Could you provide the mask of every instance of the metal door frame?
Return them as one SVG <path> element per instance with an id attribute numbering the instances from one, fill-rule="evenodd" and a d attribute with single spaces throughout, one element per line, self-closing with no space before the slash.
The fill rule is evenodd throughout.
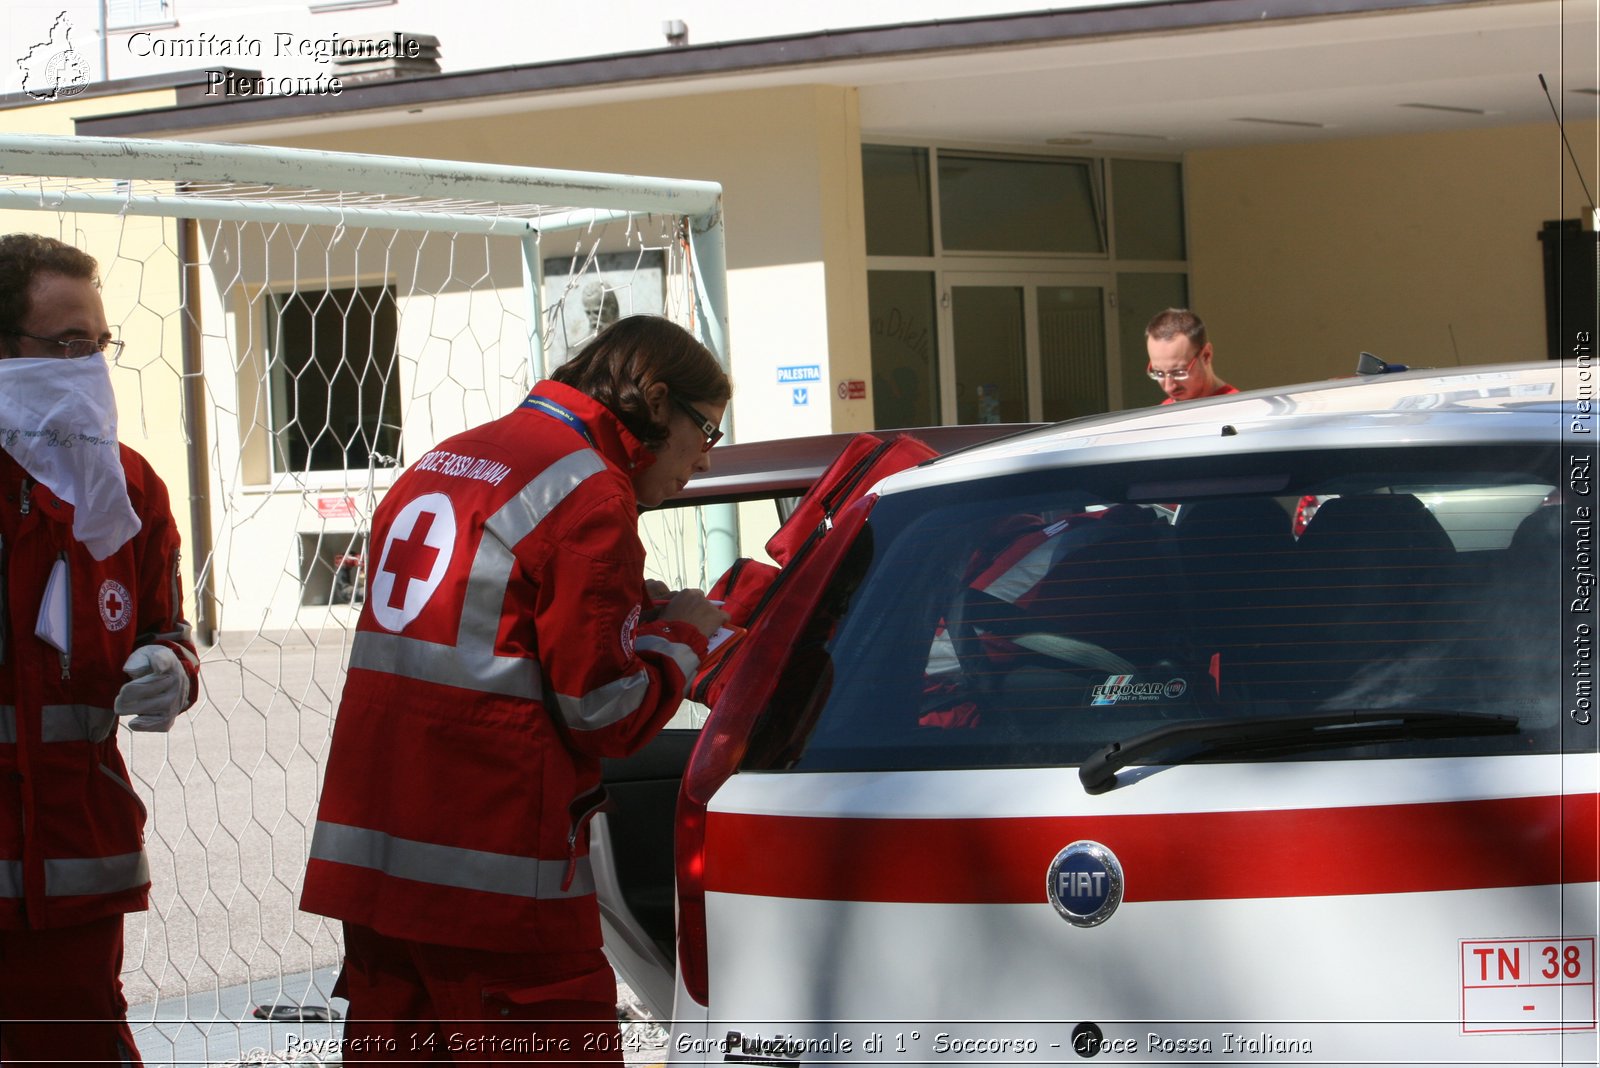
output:
<path id="1" fill-rule="evenodd" d="M 937 371 L 941 422 L 951 425 L 956 424 L 957 410 L 952 291 L 956 286 L 1022 288 L 1023 298 L 1025 379 L 1028 391 L 1028 421 L 1042 421 L 1042 370 L 1039 334 L 1037 290 L 1040 286 L 1089 287 L 1101 289 L 1108 411 L 1121 408 L 1120 341 L 1116 325 L 1116 274 L 1108 269 L 1092 271 L 987 271 L 975 270 L 941 271 L 936 273 L 936 307 L 938 327 Z"/>

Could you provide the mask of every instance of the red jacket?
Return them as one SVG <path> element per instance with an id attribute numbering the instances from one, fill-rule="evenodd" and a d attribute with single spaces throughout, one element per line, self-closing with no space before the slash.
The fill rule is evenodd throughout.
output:
<path id="1" fill-rule="evenodd" d="M 598 758 L 629 755 L 655 735 L 676 709 L 706 650 L 705 638 L 687 623 L 643 623 L 645 554 L 637 532 L 637 503 L 629 473 L 654 458 L 605 408 L 571 388 L 545 381 L 512 414 L 444 441 L 399 477 L 373 516 L 368 584 L 331 745 L 302 901 L 305 910 L 361 924 L 391 937 L 489 950 L 559 952 L 600 947 L 598 910 L 588 865 L 586 823 L 601 799 Z"/>
<path id="2" fill-rule="evenodd" d="M 179 535 L 171 518 L 167 488 L 140 455 L 125 446 L 120 452 L 132 506 L 143 528 L 107 560 L 97 562 L 71 535 L 72 507 L 32 480 L 8 454 L 0 453 L 0 581 L 4 581 L 0 639 L 0 929 L 54 928 L 146 908 L 150 882 L 143 847 L 144 807 L 135 793 L 116 743 L 115 697 L 127 678 L 121 667 L 135 647 L 159 641 L 176 652 L 190 674 L 189 704 L 196 696 L 197 658 L 183 614 L 178 573 Z M 69 564 L 71 625 L 70 656 L 34 636 L 47 582 L 58 558 Z"/>

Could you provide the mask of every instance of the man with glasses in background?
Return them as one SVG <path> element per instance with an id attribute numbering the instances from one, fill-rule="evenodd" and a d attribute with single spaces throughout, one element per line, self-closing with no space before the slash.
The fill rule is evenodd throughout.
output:
<path id="1" fill-rule="evenodd" d="M 123 914 L 147 909 L 151 878 L 142 846 L 145 814 L 117 745 L 117 716 L 131 716 L 130 729 L 165 732 L 197 696 L 198 660 L 182 610 L 178 569 L 179 541 L 165 486 L 141 455 L 119 444 L 107 356 L 121 351 L 106 322 L 94 258 L 68 244 L 32 233 L 0 236 L 0 840 L 0 1063 L 140 1064 L 122 994 Z"/>
<path id="2" fill-rule="evenodd" d="M 1167 397 L 1162 403 L 1167 404 L 1240 392 L 1236 388 L 1220 379 L 1213 368 L 1213 350 L 1207 338 L 1205 326 L 1198 316 L 1188 309 L 1168 308 L 1152 318 L 1145 331 L 1148 358 L 1147 375 L 1161 386 Z"/>

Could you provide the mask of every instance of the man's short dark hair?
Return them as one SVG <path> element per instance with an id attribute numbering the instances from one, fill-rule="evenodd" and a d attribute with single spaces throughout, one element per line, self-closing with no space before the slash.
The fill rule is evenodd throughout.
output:
<path id="1" fill-rule="evenodd" d="M 1181 335 L 1189 339 L 1198 350 L 1207 344 L 1207 337 L 1205 325 L 1197 315 L 1188 309 L 1176 308 L 1168 308 L 1155 315 L 1146 327 L 1145 333 L 1148 338 L 1161 341 L 1169 341 Z"/>
<path id="2" fill-rule="evenodd" d="M 22 328 L 30 313 L 28 292 L 34 278 L 40 273 L 54 273 L 76 279 L 97 280 L 98 266 L 95 258 L 72 245 L 56 239 L 29 233 L 15 233 L 0 236 L 0 337 L 13 338 Z"/>

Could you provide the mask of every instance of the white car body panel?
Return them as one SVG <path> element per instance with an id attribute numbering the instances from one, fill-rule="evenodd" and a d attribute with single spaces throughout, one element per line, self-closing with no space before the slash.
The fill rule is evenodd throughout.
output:
<path id="1" fill-rule="evenodd" d="M 1123 860 L 1129 899 L 1101 926 L 1084 929 L 1065 923 L 1045 897 L 1046 864 L 1039 861 L 1035 903 L 991 904 L 825 900 L 714 892 L 708 895 L 713 1032 L 788 1036 L 806 1043 L 853 1035 L 858 1047 L 873 1034 L 905 1036 L 904 1060 L 939 1057 L 935 1036 L 1035 1041 L 1036 1050 L 1007 1049 L 1007 1063 L 1061 1061 L 1079 1021 L 1098 1021 L 1106 1038 L 1144 1056 L 1209 1050 L 1230 1060 L 1283 1052 L 1259 1036 L 1297 1045 L 1305 1062 L 1560 1063 L 1568 1046 L 1580 1061 L 1594 1057 L 1596 883 L 1493 887 L 1458 891 L 1150 901 L 1132 900 L 1149 874 Z M 1549 798 L 1595 791 L 1600 769 L 1594 756 L 1518 756 L 1462 759 L 1199 765 L 1144 769 L 1135 786 L 1087 796 L 1070 769 L 821 774 L 740 774 L 716 796 L 711 815 L 746 813 L 839 823 L 880 819 L 1082 820 L 1094 817 L 1348 809 L 1504 798 Z M 1492 1009 L 1469 1004 L 1462 942 L 1564 938 L 1581 948 L 1585 981 L 1509 993 L 1537 1003 L 1532 1013 L 1512 1005 L 1523 1030 L 1470 1033 Z M 1218 865 L 1249 844 L 1182 842 L 1187 851 L 1217 850 Z M 956 867 L 1008 864 L 1005 857 L 960 854 L 944 858 Z M 840 856 L 840 866 L 884 864 L 882 856 Z M 1362 865 L 1360 853 L 1326 858 L 1330 867 Z M 1117 853 L 1117 834 L 1089 834 Z"/>
<path id="2" fill-rule="evenodd" d="M 677 1063 L 1037 1063 L 1596 1064 L 1600 753 L 1584 751 L 1359 760 L 1337 752 L 1293 758 L 1126 766 L 1106 793 L 1087 793 L 1073 765 L 883 771 L 738 771 L 719 788 L 708 807 L 705 865 L 709 1007 L 696 1003 L 677 976 L 670 1060 Z M 888 477 L 874 488 L 881 497 L 1063 468 L 1170 458 L 1432 445 L 1559 444 L 1573 423 L 1576 366 L 1524 362 L 1441 376 L 1415 372 L 1292 387 L 1082 419 L 968 450 Z M 1046 890 L 1051 860 L 1069 843 L 1089 840 L 1109 849 L 1121 864 L 1122 902 L 1094 926 L 1071 924 Z M 1522 518 L 1546 501 L 1536 483 L 1427 498 L 1449 521 L 1458 551 L 1502 551 Z M 1074 1050 L 1075 1033 L 1092 1022 L 1106 1043 L 1097 1056 Z M 1123 500 L 1183 500 L 1154 488 Z"/>
<path id="3" fill-rule="evenodd" d="M 1197 454 L 1221 456 L 1271 450 L 1312 450 L 1346 448 L 1359 444 L 1459 444 L 1469 433 L 1473 441 L 1558 441 L 1566 423 L 1559 407 L 1559 376 L 1578 374 L 1570 365 L 1528 363 L 1505 365 L 1468 376 L 1454 376 L 1443 386 L 1428 372 L 1407 372 L 1376 380 L 1354 379 L 1246 393 L 1085 418 L 958 453 L 938 463 L 895 474 L 875 488 L 881 494 L 1046 469 Z M 1495 395 L 1544 404 L 1522 411 L 1495 411 L 1490 419 L 1478 418 L 1477 404 Z M 1374 393 L 1397 410 L 1372 410 Z"/>

